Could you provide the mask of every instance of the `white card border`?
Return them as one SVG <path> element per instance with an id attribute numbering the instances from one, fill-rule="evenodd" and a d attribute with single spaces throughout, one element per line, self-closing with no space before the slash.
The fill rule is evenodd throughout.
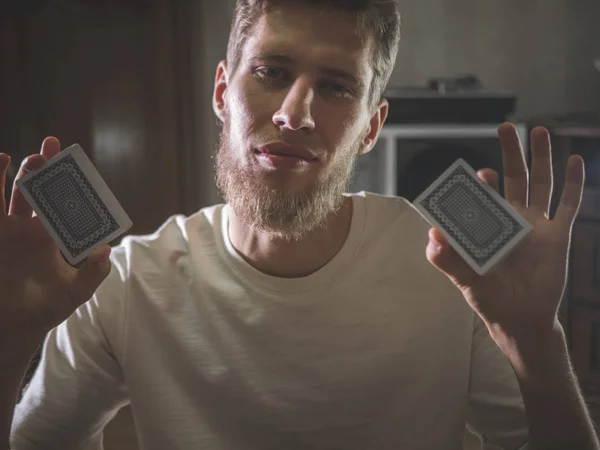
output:
<path id="1" fill-rule="evenodd" d="M 44 163 L 39 169 L 29 172 L 16 181 L 18 189 L 30 205 L 44 225 L 65 258 L 71 265 L 75 266 L 84 260 L 92 251 L 100 246 L 110 242 L 126 232 L 132 225 L 132 221 L 119 203 L 114 195 L 104 181 L 83 150 L 77 143 L 63 150 L 55 156 Z M 64 245 L 60 237 L 49 222 L 41 209 L 24 185 L 26 181 L 47 167 L 55 164 L 68 155 L 72 156 L 90 182 L 117 222 L 118 226 L 117 230 L 104 238 L 85 251 L 73 258 L 68 250 Z"/>
<path id="2" fill-rule="evenodd" d="M 436 228 L 442 233 L 449 243 L 461 256 L 478 275 L 485 275 L 496 265 L 506 258 L 510 254 L 512 250 L 533 228 L 529 222 L 523 217 L 494 189 L 478 177 L 476 172 L 464 159 L 459 158 L 447 169 L 424 191 L 414 200 L 413 204 L 417 210 L 432 226 Z M 505 246 L 488 260 L 483 266 L 479 266 L 476 262 L 444 228 L 436 219 L 432 217 L 422 205 L 423 200 L 437 188 L 451 173 L 455 171 L 458 167 L 462 167 L 465 171 L 471 175 L 473 179 L 503 206 L 507 213 L 517 221 L 522 227 L 521 231 L 514 236 Z"/>

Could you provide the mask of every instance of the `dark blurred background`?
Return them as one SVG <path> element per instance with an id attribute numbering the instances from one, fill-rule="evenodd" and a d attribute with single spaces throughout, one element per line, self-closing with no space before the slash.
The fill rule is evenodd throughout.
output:
<path id="1" fill-rule="evenodd" d="M 38 151 L 44 136 L 56 135 L 64 147 L 79 142 L 133 220 L 132 234 L 152 232 L 171 214 L 190 213 L 221 200 L 214 186 L 212 156 L 217 137 L 217 127 L 210 103 L 217 62 L 224 58 L 234 0 L 0 0 L 0 150 L 13 156 L 12 177 L 23 157 Z M 554 163 L 558 187 L 568 153 L 582 153 L 588 165 L 585 213 L 574 233 L 572 276 L 563 318 L 570 337 L 576 368 L 592 405 L 600 405 L 600 163 L 600 72 L 593 68 L 593 59 L 600 57 L 600 4 L 599 0 L 400 0 L 403 16 L 403 38 L 390 87 L 443 93 L 448 86 L 458 85 L 457 95 L 477 96 L 495 102 L 494 92 L 509 92 L 514 102 L 498 119 L 519 120 L 526 132 L 538 123 L 550 125 L 557 157 Z M 393 190 L 401 184 L 403 174 L 414 173 L 409 185 L 435 176 L 425 167 L 414 170 L 418 161 L 445 161 L 442 149 L 453 147 L 452 159 L 469 147 L 469 155 L 481 154 L 472 164 L 496 161 L 500 151 L 495 141 L 468 138 L 468 133 L 456 140 L 424 144 L 412 137 L 397 147 L 415 153 L 414 161 L 399 156 L 391 170 L 400 176 L 382 183 Z M 391 136 L 422 130 L 478 130 L 480 125 L 457 114 L 453 106 L 437 104 L 435 112 L 422 109 L 411 120 L 400 114 L 395 122 L 390 121 Z M 133 422 L 126 408 L 106 431 L 106 450 L 132 450 L 136 448 Z M 403 112 L 402 91 L 396 112 Z M 446 79 L 442 89 L 431 80 Z M 384 177 L 374 169 L 375 184 Z M 487 160 L 488 150 L 495 155 Z"/>
<path id="2" fill-rule="evenodd" d="M 151 232 L 171 214 L 190 213 L 202 206 L 219 201 L 213 185 L 211 156 L 217 131 L 210 99 L 217 61 L 224 55 L 230 14 L 221 2 L 148 0 L 11 0 L 0 7 L 0 124 L 1 150 L 12 155 L 14 171 L 23 157 L 38 151 L 44 136 L 57 136 L 64 147 L 77 142 L 82 146 L 134 221 L 133 233 Z"/>

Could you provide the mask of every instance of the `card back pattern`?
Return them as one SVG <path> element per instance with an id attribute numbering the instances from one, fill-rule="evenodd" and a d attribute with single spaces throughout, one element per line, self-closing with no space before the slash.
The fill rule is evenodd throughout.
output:
<path id="1" fill-rule="evenodd" d="M 118 229 L 119 225 L 77 164 L 73 156 L 69 155 L 60 161 L 26 181 L 24 185 L 34 200 L 38 205 L 73 257 L 77 256 Z"/>
<path id="2" fill-rule="evenodd" d="M 464 250 L 478 265 L 483 266 L 502 248 L 523 230 L 523 226 L 518 222 L 499 205 L 492 195 L 480 186 L 463 167 L 458 166 L 441 184 L 422 200 L 421 205 L 436 220 L 443 225 L 445 229 L 461 246 Z"/>

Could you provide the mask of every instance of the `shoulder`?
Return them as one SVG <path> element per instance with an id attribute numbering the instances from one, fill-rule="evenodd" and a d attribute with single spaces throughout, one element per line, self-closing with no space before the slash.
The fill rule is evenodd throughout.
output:
<path id="1" fill-rule="evenodd" d="M 111 254 L 112 271 L 98 289 L 95 298 L 105 303 L 113 303 L 107 299 L 114 298 L 118 303 L 135 292 L 147 292 L 153 288 L 161 290 L 166 289 L 170 285 L 177 286 L 191 277 L 191 251 L 203 253 L 203 249 L 211 249 L 216 247 L 221 234 L 221 216 L 224 205 L 215 205 L 202 209 L 191 216 L 177 215 L 170 217 L 153 233 L 145 235 L 132 235 L 124 237 L 119 245 L 113 247 Z"/>
<path id="2" fill-rule="evenodd" d="M 153 233 L 145 235 L 132 235 L 124 237 L 120 244 L 113 248 L 111 257 L 114 267 L 124 276 L 132 270 L 141 271 L 161 267 L 172 264 L 175 260 L 188 257 L 191 247 L 198 245 L 202 247 L 215 247 L 221 233 L 220 227 L 222 214 L 224 205 L 219 204 L 207 207 L 190 216 L 176 215 L 170 217 Z"/>
<path id="3" fill-rule="evenodd" d="M 220 232 L 222 204 L 205 208 L 190 216 L 176 215 L 169 218 L 153 233 L 145 235 L 130 235 L 122 239 L 121 243 L 113 248 L 111 254 L 111 270 L 90 301 L 80 307 L 76 313 L 82 319 L 93 321 L 96 316 L 106 329 L 108 335 L 121 336 L 128 320 L 128 312 L 134 300 L 147 302 L 154 297 L 159 297 L 160 301 L 176 296 L 180 290 L 186 289 L 194 275 L 192 268 L 197 261 L 190 261 L 194 253 L 205 253 L 203 249 L 216 247 Z"/>

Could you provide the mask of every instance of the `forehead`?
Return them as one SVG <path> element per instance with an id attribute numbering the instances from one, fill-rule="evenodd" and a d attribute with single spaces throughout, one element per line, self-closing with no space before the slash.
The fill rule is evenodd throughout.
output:
<path id="1" fill-rule="evenodd" d="M 350 12 L 330 10 L 322 11 L 312 5 L 281 5 L 260 17 L 252 30 L 244 48 L 243 54 L 245 58 L 255 57 L 260 54 L 277 53 L 284 54 L 299 63 L 320 65 L 324 64 L 352 72 L 365 80 L 369 80 L 371 73 L 371 60 L 372 36 L 365 36 L 363 40 L 358 33 L 356 15 Z"/>

